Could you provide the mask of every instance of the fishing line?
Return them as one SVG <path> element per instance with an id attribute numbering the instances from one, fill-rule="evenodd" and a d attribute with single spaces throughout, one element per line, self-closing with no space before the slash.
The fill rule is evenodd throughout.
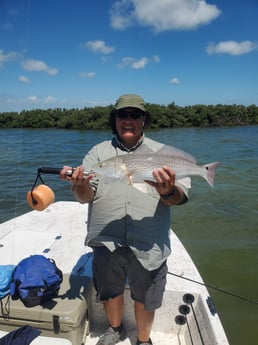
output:
<path id="1" fill-rule="evenodd" d="M 170 272 L 167 273 L 170 275 L 172 275 L 185 280 L 201 285 L 207 287 L 205 288 L 210 288 L 217 291 L 231 296 L 245 301 L 250 303 L 258 305 L 258 301 L 249 298 L 232 292 L 218 287 L 214 285 L 209 284 L 194 280 L 190 278 L 186 277 Z"/>
<path id="2" fill-rule="evenodd" d="M 17 156 L 17 166 L 16 170 L 17 170 L 16 176 L 15 195 L 14 217 L 15 219 L 17 215 L 19 197 L 19 193 L 21 184 L 22 173 L 21 168 L 22 153 L 23 135 L 23 124 L 21 120 L 18 129 L 19 129 L 17 147 L 19 148 Z M 23 54 L 26 50 L 26 46 L 30 32 L 30 24 L 31 0 L 27 0 L 27 6 L 25 12 L 25 17 L 24 30 L 22 34 L 21 35 L 21 42 L 23 46 Z"/>
<path id="3" fill-rule="evenodd" d="M 23 130 L 23 124 L 21 120 L 20 123 L 17 129 L 18 129 L 16 147 L 15 151 L 17 155 L 16 162 L 16 170 L 14 184 L 15 191 L 14 189 L 15 196 L 14 205 L 14 217 L 13 228 L 11 232 L 12 240 L 12 244 L 10 249 L 11 255 L 12 260 L 14 260 L 15 252 L 16 227 L 16 219 L 19 212 L 19 196 L 21 188 L 22 176 L 23 175 L 22 170 L 22 145 L 24 141 Z M 26 42 L 30 32 L 30 6 L 31 8 L 30 0 L 27 0 L 27 9 L 25 13 L 26 20 L 24 28 L 23 34 L 21 34 L 21 42 L 24 48 L 22 54 L 26 51 Z"/>

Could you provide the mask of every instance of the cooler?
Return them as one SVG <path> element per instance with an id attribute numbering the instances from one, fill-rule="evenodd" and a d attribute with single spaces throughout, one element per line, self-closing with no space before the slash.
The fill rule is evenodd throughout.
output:
<path id="1" fill-rule="evenodd" d="M 19 299 L 14 301 L 10 298 L 8 303 L 8 297 L 4 298 L 1 303 L 0 318 L 0 330 L 8 332 L 25 325 L 29 325 L 36 328 L 41 331 L 42 336 L 67 339 L 74 345 L 80 345 L 85 343 L 87 335 L 89 331 L 88 309 L 90 304 L 92 283 L 90 276 L 64 274 L 64 278 L 60 288 L 58 297 L 47 302 L 43 305 L 36 306 L 31 308 L 25 307 Z"/>

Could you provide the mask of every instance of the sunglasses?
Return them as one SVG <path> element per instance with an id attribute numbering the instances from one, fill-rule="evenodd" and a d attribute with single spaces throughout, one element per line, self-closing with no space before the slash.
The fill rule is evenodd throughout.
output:
<path id="1" fill-rule="evenodd" d="M 125 119 L 130 118 L 134 120 L 139 119 L 143 116 L 144 116 L 144 113 L 140 111 L 136 111 L 138 110 L 132 112 L 132 111 L 121 110 L 116 112 L 116 117 L 120 119 Z"/>

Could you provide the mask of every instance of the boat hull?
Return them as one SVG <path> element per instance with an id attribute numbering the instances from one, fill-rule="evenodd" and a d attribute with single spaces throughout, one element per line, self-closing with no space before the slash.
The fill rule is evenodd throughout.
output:
<path id="1" fill-rule="evenodd" d="M 57 265 L 67 277 L 78 276 L 89 279 L 88 287 L 85 291 L 83 311 L 77 313 L 82 315 L 82 325 L 77 324 L 72 336 L 67 332 L 62 332 L 55 334 L 54 330 L 44 329 L 38 322 L 37 327 L 42 331 L 41 338 L 48 337 L 59 339 L 63 338 L 75 345 L 85 344 L 90 345 L 96 344 L 99 335 L 104 331 L 108 324 L 101 304 L 95 302 L 95 292 L 92 286 L 92 278 L 90 261 L 91 249 L 84 246 L 84 242 L 86 234 L 87 212 L 87 205 L 82 205 L 76 202 L 56 202 L 41 212 L 33 211 L 4 223 L 0 225 L 0 264 L 17 264 L 21 258 L 34 254 L 42 254 L 55 260 Z M 162 307 L 156 313 L 151 336 L 154 344 L 171 345 L 205 344 L 214 345 L 228 345 L 228 341 L 218 315 L 211 301 L 209 294 L 197 269 L 189 255 L 175 233 L 171 229 L 171 237 L 172 253 L 168 260 L 168 266 L 169 272 Z M 125 302 L 124 322 L 128 336 L 121 344 L 131 344 L 136 342 L 136 328 L 134 318 L 134 304 L 130 297 L 130 290 L 127 286 L 124 296 Z M 27 323 L 33 308 L 22 307 L 22 311 L 26 316 L 19 326 Z M 16 329 L 17 324 L 12 324 L 7 330 L 4 320 L 0 318 L 0 331 Z M 19 245 L 22 237 L 24 246 Z M 68 291 L 72 286 L 64 288 Z M 46 345 L 52 344 L 46 341 Z M 53 313 L 56 311 L 54 306 Z"/>

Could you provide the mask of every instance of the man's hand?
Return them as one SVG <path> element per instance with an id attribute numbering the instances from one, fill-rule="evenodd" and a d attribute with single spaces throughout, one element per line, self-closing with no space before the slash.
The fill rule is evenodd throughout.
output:
<path id="1" fill-rule="evenodd" d="M 173 193 L 175 186 L 175 175 L 174 171 L 170 168 L 166 166 L 163 166 L 162 168 L 154 170 L 153 173 L 153 177 L 155 178 L 156 182 L 148 181 L 144 181 L 156 189 L 159 194 L 162 195 L 168 195 L 172 193 Z"/>
<path id="2" fill-rule="evenodd" d="M 153 172 L 153 176 L 156 180 L 156 182 L 150 181 L 144 181 L 156 189 L 157 191 L 160 195 L 161 200 L 164 204 L 168 206 L 175 205 L 183 203 L 187 201 L 187 197 L 185 196 L 184 192 L 180 187 L 175 185 L 176 176 L 174 171 L 170 168 L 166 166 L 163 166 L 162 168 L 154 170 Z"/>
<path id="3" fill-rule="evenodd" d="M 95 174 L 91 174 L 87 176 L 84 176 L 84 170 L 83 165 L 79 166 L 73 170 L 72 176 L 68 176 L 67 174 L 67 170 L 72 170 L 72 167 L 66 166 L 64 166 L 60 173 L 60 178 L 64 180 L 69 180 L 72 182 L 73 188 L 73 192 L 77 200 L 82 203 L 87 203 L 92 201 L 94 197 L 94 192 L 89 182 L 90 180 L 94 175 Z"/>

